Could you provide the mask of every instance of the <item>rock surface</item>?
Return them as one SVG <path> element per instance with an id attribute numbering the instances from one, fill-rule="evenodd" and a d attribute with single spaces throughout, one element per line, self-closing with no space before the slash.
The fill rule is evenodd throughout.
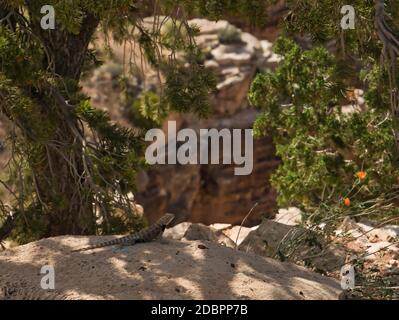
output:
<path id="1" fill-rule="evenodd" d="M 220 230 L 217 230 L 211 227 L 206 226 L 202 224 L 192 224 L 187 230 L 183 238 L 190 241 L 196 240 L 200 240 L 211 241 L 228 247 L 235 248 L 235 243 Z"/>
<path id="2" fill-rule="evenodd" d="M 53 265 L 56 277 L 54 297 L 61 296 L 66 299 L 337 299 L 340 289 L 338 282 L 289 263 L 284 263 L 223 247 L 208 241 L 180 241 L 170 240 L 166 243 L 153 242 L 127 247 L 124 251 L 114 252 L 111 247 L 79 253 L 70 253 L 71 249 L 111 238 L 109 237 L 81 237 L 64 236 L 41 240 L 0 253 L 0 289 L 8 281 L 23 281 L 25 290 L 40 291 L 39 284 L 42 276 L 40 272 L 42 265 Z M 17 299 L 22 297 L 17 294 L 11 297 Z M 43 297 L 49 293 L 44 291 Z"/>
<path id="3" fill-rule="evenodd" d="M 274 220 L 276 222 L 292 226 L 298 225 L 301 221 L 301 213 L 300 209 L 293 207 L 287 209 L 283 208 L 279 209 Z"/>
<path id="4" fill-rule="evenodd" d="M 327 244 L 321 236 L 311 231 L 299 226 L 294 226 L 277 222 L 272 220 L 264 220 L 255 231 L 250 232 L 248 236 L 239 244 L 239 249 L 246 252 L 251 252 L 268 257 L 278 257 L 314 268 L 322 272 L 330 272 L 339 270 L 345 262 L 346 254 L 345 250 L 338 245 L 334 244 Z"/>

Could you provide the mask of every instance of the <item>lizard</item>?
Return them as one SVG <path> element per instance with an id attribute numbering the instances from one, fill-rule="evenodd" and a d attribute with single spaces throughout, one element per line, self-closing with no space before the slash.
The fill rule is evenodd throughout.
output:
<path id="1" fill-rule="evenodd" d="M 174 214 L 167 213 L 163 216 L 155 223 L 144 229 L 138 232 L 116 239 L 104 242 L 90 246 L 78 249 L 72 250 L 72 252 L 79 252 L 84 251 L 116 245 L 125 246 L 133 245 L 137 243 L 144 242 L 149 242 L 158 238 L 162 236 L 163 232 L 168 225 L 172 222 L 174 218 Z"/>

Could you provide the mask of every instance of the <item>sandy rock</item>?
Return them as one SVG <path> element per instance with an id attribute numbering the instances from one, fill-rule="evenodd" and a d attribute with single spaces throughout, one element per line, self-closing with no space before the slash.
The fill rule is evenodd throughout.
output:
<path id="1" fill-rule="evenodd" d="M 9 249 L 16 246 L 16 242 L 15 244 L 14 242 L 5 240 L 5 241 L 2 242 L 2 244 L 5 249 Z M 3 249 L 0 245 L 0 251 L 1 253 Z"/>
<path id="2" fill-rule="evenodd" d="M 221 231 L 228 230 L 233 227 L 232 226 L 231 224 L 221 223 L 214 223 L 216 224 L 211 224 L 210 227 L 216 230 Z"/>
<path id="3" fill-rule="evenodd" d="M 228 22 L 223 20 L 217 21 L 211 21 L 204 19 L 193 19 L 189 21 L 190 26 L 195 25 L 200 28 L 200 35 L 217 34 L 222 30 L 227 28 L 227 27 L 232 25 Z"/>
<path id="4" fill-rule="evenodd" d="M 265 58 L 269 58 L 273 53 L 272 46 L 273 48 L 273 43 L 267 40 L 261 40 L 260 42 L 260 46 L 262 50 L 263 55 Z"/>
<path id="5" fill-rule="evenodd" d="M 262 48 L 259 40 L 253 35 L 249 33 L 244 32 L 241 36 L 241 40 L 245 43 L 246 50 L 247 52 L 251 52 L 252 55 L 263 52 L 262 51 Z"/>
<path id="6" fill-rule="evenodd" d="M 203 240 L 210 241 L 221 244 L 225 246 L 233 248 L 235 247 L 235 243 L 220 230 L 217 230 L 211 227 L 206 226 L 202 224 L 191 224 L 187 230 L 185 234 L 184 239 L 192 241 L 195 240 Z"/>
<path id="7" fill-rule="evenodd" d="M 234 227 L 225 231 L 224 230 L 224 234 L 228 236 L 232 241 L 238 245 L 240 245 L 245 239 L 249 234 L 252 231 L 256 230 L 259 227 L 257 226 L 251 228 L 238 226 L 234 226 Z"/>
<path id="8" fill-rule="evenodd" d="M 71 249 L 85 245 L 102 241 L 111 237 L 80 237 L 65 236 L 46 239 L 0 253 L 0 288 L 8 281 L 25 281 L 34 287 L 38 287 L 41 279 L 40 270 L 43 265 L 52 265 L 56 273 L 56 292 L 68 299 L 248 299 L 337 299 L 340 289 L 338 281 L 309 271 L 304 268 L 288 263 L 284 263 L 223 247 L 208 241 L 194 241 L 190 242 L 169 240 L 168 243 L 151 242 L 128 247 L 122 252 L 114 252 L 112 248 L 106 248 L 85 252 L 71 253 Z"/>
<path id="9" fill-rule="evenodd" d="M 237 85 L 238 86 L 241 84 L 244 79 L 245 75 L 241 73 L 238 73 L 227 78 L 223 81 L 217 84 L 217 88 L 218 90 L 222 90 L 228 88 L 232 89 L 231 88 Z"/>
<path id="10" fill-rule="evenodd" d="M 179 224 L 171 228 L 169 228 L 165 230 L 163 235 L 165 238 L 169 238 L 175 240 L 181 240 L 185 235 L 187 231 L 192 224 L 193 223 L 188 222 L 184 222 Z"/>
<path id="11" fill-rule="evenodd" d="M 399 239 L 399 226 L 397 225 L 388 225 L 378 228 L 374 228 L 368 224 L 362 223 L 358 223 L 358 226 L 363 230 L 368 232 L 367 236 L 371 240 L 385 241 L 392 242 Z"/>
<path id="12" fill-rule="evenodd" d="M 398 267 L 399 265 L 399 261 L 394 259 L 391 259 L 389 262 L 388 266 L 391 267 Z"/>
<path id="13" fill-rule="evenodd" d="M 202 240 L 213 241 L 217 241 L 217 239 L 216 230 L 202 224 L 191 224 L 187 230 L 184 236 L 185 239 L 190 240 Z"/>
<path id="14" fill-rule="evenodd" d="M 279 63 L 281 62 L 282 58 L 280 55 L 273 53 L 272 54 L 269 58 L 267 58 L 265 63 L 264 68 L 268 69 L 275 70 Z"/>
<path id="15" fill-rule="evenodd" d="M 276 222 L 292 226 L 297 225 L 301 222 L 301 213 L 300 209 L 293 207 L 286 209 L 279 209 L 277 214 L 274 220 Z"/>
<path id="16" fill-rule="evenodd" d="M 264 220 L 255 231 L 252 231 L 239 246 L 239 250 L 247 252 L 253 252 L 260 255 L 268 257 L 274 257 L 282 254 L 291 261 L 312 266 L 321 271 L 337 271 L 345 262 L 346 253 L 340 246 L 330 244 L 327 246 L 321 237 L 314 233 L 301 227 L 292 226 L 276 222 L 272 220 Z M 296 249 L 293 253 L 289 246 L 298 243 L 294 248 Z M 291 252 L 290 256 L 285 256 L 285 252 Z M 302 241 L 297 240 L 302 238 Z"/>
<path id="17" fill-rule="evenodd" d="M 250 63 L 252 56 L 253 52 L 244 47 L 240 45 L 226 45 L 222 44 L 217 47 L 211 51 L 211 53 L 215 61 L 220 65 L 242 65 Z"/>
<path id="18" fill-rule="evenodd" d="M 346 217 L 336 232 L 336 235 L 343 237 L 350 237 L 354 239 L 350 243 L 356 244 L 365 250 L 367 255 L 365 259 L 370 261 L 377 259 L 379 250 L 384 250 L 384 247 L 388 247 L 387 250 L 392 253 L 397 252 L 399 247 L 393 244 L 398 239 L 399 233 L 399 226 L 393 225 L 388 225 L 377 228 L 373 222 L 366 220 L 359 222 L 355 222 L 352 218 Z"/>
<path id="19" fill-rule="evenodd" d="M 215 71 L 219 71 L 217 70 L 221 67 L 220 66 L 215 60 L 207 60 L 204 62 L 204 66 L 209 69 L 211 69 Z"/>
<path id="20" fill-rule="evenodd" d="M 196 39 L 197 44 L 198 43 L 199 48 L 200 48 L 205 51 L 208 51 L 213 49 L 219 45 L 219 41 L 218 36 L 217 34 L 201 34 L 203 35 L 199 35 Z"/>
<path id="21" fill-rule="evenodd" d="M 367 246 L 366 252 L 365 253 L 366 255 L 365 259 L 368 260 L 373 260 L 377 259 L 380 254 L 384 252 L 399 252 L 399 245 L 389 242 L 385 241 L 381 241 L 379 242 L 373 243 L 369 243 Z"/>
<path id="22" fill-rule="evenodd" d="M 338 227 L 336 231 L 336 235 L 341 236 L 346 236 L 348 235 L 354 237 L 358 237 L 362 235 L 362 232 L 359 227 L 355 220 L 349 217 L 345 217 L 342 222 L 340 226 Z"/>

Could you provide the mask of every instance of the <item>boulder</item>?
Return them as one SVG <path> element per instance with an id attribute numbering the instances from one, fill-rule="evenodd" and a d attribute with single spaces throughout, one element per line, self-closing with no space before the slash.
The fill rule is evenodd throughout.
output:
<path id="1" fill-rule="evenodd" d="M 231 224 L 220 223 L 216 223 L 211 225 L 210 226 L 210 227 L 216 230 L 221 231 L 229 230 L 232 226 Z"/>
<path id="2" fill-rule="evenodd" d="M 294 226 L 300 224 L 301 220 L 301 213 L 300 209 L 293 207 L 286 209 L 283 208 L 278 210 L 278 213 L 274 219 L 274 221 L 291 226 Z"/>
<path id="3" fill-rule="evenodd" d="M 187 222 L 182 222 L 184 223 L 180 223 L 171 228 L 167 228 L 164 232 L 163 236 L 166 238 L 167 238 L 175 240 L 181 240 L 185 235 L 187 231 L 192 224 L 193 223 Z"/>
<path id="4" fill-rule="evenodd" d="M 189 21 L 190 26 L 194 25 L 200 28 L 200 35 L 217 35 L 221 30 L 225 29 L 230 25 L 228 21 L 222 20 L 217 21 L 212 21 L 205 19 L 193 19 Z"/>
<path id="5" fill-rule="evenodd" d="M 345 250 L 340 246 L 336 244 L 326 244 L 322 237 L 311 231 L 301 227 L 284 224 L 271 220 L 264 220 L 255 231 L 250 232 L 243 242 L 239 246 L 239 250 L 247 252 L 251 252 L 268 257 L 274 257 L 290 261 L 312 267 L 322 272 L 330 272 L 339 270 L 345 262 L 346 254 Z"/>
<path id="6" fill-rule="evenodd" d="M 269 258 L 257 256 L 228 248 L 206 241 L 182 241 L 170 240 L 166 243 L 152 242 L 126 247 L 124 251 L 115 251 L 109 247 L 91 251 L 71 253 L 71 249 L 110 239 L 110 237 L 89 237 L 63 236 L 45 239 L 5 251 L 0 253 L 0 289 L 11 283 L 9 299 L 18 299 L 35 294 L 35 299 L 47 298 L 47 291 L 41 290 L 39 285 L 43 276 L 39 273 L 43 265 L 53 265 L 56 276 L 56 289 L 52 295 L 56 299 L 93 299 L 97 300 L 138 299 L 226 299 L 230 300 L 241 299 L 298 299 L 302 300 L 337 299 L 341 289 L 338 281 L 321 275 L 290 263 L 279 262 Z M 18 288 L 18 283 L 24 284 Z"/>
<path id="7" fill-rule="evenodd" d="M 191 241 L 198 240 L 202 240 L 211 241 L 228 247 L 235 248 L 235 243 L 220 230 L 217 230 L 211 227 L 206 226 L 202 224 L 191 224 L 185 233 L 184 238 Z"/>
<path id="8" fill-rule="evenodd" d="M 228 236 L 237 246 L 239 246 L 249 234 L 252 231 L 256 230 L 259 227 L 257 226 L 251 228 L 242 226 L 235 226 L 230 229 L 224 231 L 224 234 Z"/>

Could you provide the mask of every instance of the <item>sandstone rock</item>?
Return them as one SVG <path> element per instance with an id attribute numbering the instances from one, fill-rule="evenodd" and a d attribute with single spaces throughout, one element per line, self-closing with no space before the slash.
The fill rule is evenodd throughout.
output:
<path id="1" fill-rule="evenodd" d="M 283 58 L 279 55 L 274 53 L 272 53 L 272 55 L 266 59 L 264 64 L 262 67 L 263 70 L 267 69 L 274 70 L 275 70 L 277 66 L 282 59 Z"/>
<path id="2" fill-rule="evenodd" d="M 381 242 L 372 243 L 370 242 L 367 246 L 365 259 L 368 260 L 374 260 L 378 258 L 382 253 L 387 252 L 399 252 L 399 245 L 385 241 L 379 241 Z"/>
<path id="3" fill-rule="evenodd" d="M 389 262 L 388 266 L 391 267 L 398 267 L 399 265 L 399 261 L 394 259 L 391 259 Z"/>
<path id="4" fill-rule="evenodd" d="M 215 61 L 220 65 L 242 65 L 250 63 L 252 57 L 252 53 L 244 47 L 236 45 L 220 45 L 212 50 L 211 53 Z"/>
<path id="5" fill-rule="evenodd" d="M 214 60 L 206 60 L 204 63 L 204 65 L 206 68 L 214 70 L 216 73 L 220 67 L 220 65 Z"/>
<path id="6" fill-rule="evenodd" d="M 13 247 L 16 247 L 18 244 L 15 242 L 6 240 L 2 242 L 2 244 L 4 248 L 5 249 L 9 249 Z M 3 248 L 0 245 L 0 253 L 1 253 Z"/>
<path id="7" fill-rule="evenodd" d="M 202 224 L 191 224 L 185 233 L 184 238 L 191 241 L 198 240 L 203 240 L 210 241 L 221 244 L 228 247 L 235 248 L 235 243 L 231 239 L 224 235 L 222 231 L 214 229 L 211 227 L 206 226 Z"/>
<path id="8" fill-rule="evenodd" d="M 213 49 L 219 45 L 219 41 L 218 36 L 217 34 L 200 34 L 196 39 L 197 42 L 199 47 L 200 48 L 205 51 L 209 51 Z"/>
<path id="9" fill-rule="evenodd" d="M 263 55 L 265 58 L 269 58 L 273 53 L 272 49 L 273 45 L 273 43 L 267 40 L 262 40 L 261 39 L 260 44 L 262 51 Z"/>
<path id="10" fill-rule="evenodd" d="M 219 83 L 218 82 L 217 88 L 218 90 L 229 89 L 231 90 L 232 88 L 233 87 L 237 85 L 239 86 L 241 84 L 244 79 L 244 75 L 242 74 L 237 74 L 232 76 L 231 76 L 223 81 Z M 232 113 L 226 109 L 222 110 L 226 113 Z"/>
<path id="11" fill-rule="evenodd" d="M 259 40 L 253 35 L 249 33 L 245 32 L 243 34 L 242 32 L 241 39 L 242 41 L 245 45 L 246 51 L 251 53 L 252 56 L 262 52 L 262 48 Z"/>
<path id="12" fill-rule="evenodd" d="M 95 253 L 87 252 L 71 253 L 71 249 L 102 241 L 111 237 L 80 237 L 65 236 L 45 239 L 0 253 L 0 288 L 5 282 L 19 279 L 31 283 L 39 284 L 41 275 L 37 275 L 43 265 L 53 264 L 56 274 L 56 290 L 67 299 L 217 299 L 238 299 L 244 297 L 248 299 L 336 299 L 341 291 L 338 281 L 321 275 L 292 264 L 279 262 L 272 259 L 248 254 L 205 241 L 179 241 L 171 240 L 163 244 L 156 242 L 147 243 L 126 247 L 125 252 L 113 252 L 112 248 L 98 249 Z M 207 250 L 201 250 L 198 246 L 207 246 Z"/>
<path id="13" fill-rule="evenodd" d="M 149 180 L 148 186 L 144 192 L 140 192 L 136 194 L 137 201 L 144 207 L 149 222 L 154 222 L 165 212 L 172 212 L 177 214 L 174 223 L 177 224 L 181 222 L 190 220 L 190 212 L 200 188 L 200 184 L 199 165 L 188 165 L 184 166 L 178 165 L 160 165 L 152 167 L 148 172 Z"/>
<path id="14" fill-rule="evenodd" d="M 366 250 L 368 256 L 365 258 L 368 260 L 375 260 L 378 254 L 377 251 L 385 246 L 387 246 L 397 240 L 399 235 L 399 228 L 395 225 L 388 225 L 381 227 L 376 227 L 374 222 L 366 220 L 362 220 L 362 222 L 356 222 L 347 216 L 336 232 L 336 235 L 343 237 L 348 237 L 353 238 L 352 243 L 360 245 L 360 247 Z M 398 247 L 396 246 L 392 246 L 388 248 L 391 251 L 396 251 Z"/>
<path id="15" fill-rule="evenodd" d="M 359 226 L 357 225 L 355 220 L 349 217 L 345 217 L 342 222 L 340 226 L 337 229 L 337 231 L 340 231 L 346 233 L 350 232 L 353 230 L 358 230 L 359 228 Z"/>
<path id="16" fill-rule="evenodd" d="M 204 19 L 193 19 L 189 21 L 190 26 L 191 25 L 195 25 L 200 28 L 200 35 L 207 35 L 211 34 L 216 35 L 222 30 L 225 29 L 230 25 L 229 22 L 222 20 L 215 22 L 217 21 L 211 21 Z"/>
<path id="17" fill-rule="evenodd" d="M 184 236 L 185 239 L 190 240 L 204 240 L 216 242 L 217 240 L 216 230 L 202 224 L 191 224 L 187 230 Z"/>
<path id="18" fill-rule="evenodd" d="M 229 230 L 232 226 L 231 224 L 219 223 L 214 223 L 216 224 L 211 224 L 210 227 L 216 230 L 220 231 Z"/>
<path id="19" fill-rule="evenodd" d="M 188 222 L 184 222 L 179 224 L 178 224 L 171 228 L 167 228 L 164 232 L 163 236 L 166 238 L 168 238 L 176 240 L 181 240 L 185 235 L 187 231 L 192 224 L 193 223 Z"/>
<path id="20" fill-rule="evenodd" d="M 373 228 L 371 225 L 363 223 L 359 223 L 357 224 L 363 231 L 368 232 L 367 237 L 371 240 L 386 241 L 391 242 L 397 240 L 399 237 L 399 226 L 397 225 L 388 225 L 378 228 Z"/>
<path id="21" fill-rule="evenodd" d="M 277 214 L 274 220 L 276 222 L 292 226 L 298 225 L 301 221 L 301 213 L 300 209 L 293 207 L 286 209 L 279 209 Z"/>
<path id="22" fill-rule="evenodd" d="M 310 231 L 303 228 L 279 223 L 271 220 L 264 220 L 255 231 L 252 231 L 239 246 L 239 250 L 247 252 L 253 252 L 260 255 L 270 257 L 280 257 L 284 256 L 284 258 L 294 262 L 312 266 L 321 271 L 327 272 L 339 270 L 345 261 L 346 253 L 340 246 L 331 244 L 327 245 L 320 236 Z"/>
<path id="23" fill-rule="evenodd" d="M 249 234 L 252 231 L 256 230 L 259 227 L 257 226 L 251 228 L 238 226 L 234 226 L 233 228 L 224 231 L 224 233 L 238 246 L 239 246 Z"/>

